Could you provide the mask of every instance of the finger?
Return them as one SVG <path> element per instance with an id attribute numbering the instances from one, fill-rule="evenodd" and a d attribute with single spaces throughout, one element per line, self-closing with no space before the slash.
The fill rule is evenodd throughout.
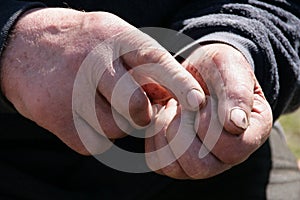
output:
<path id="1" fill-rule="evenodd" d="M 250 125 L 245 132 L 239 135 L 234 135 L 229 133 L 223 129 L 219 121 L 215 111 L 217 106 L 213 106 L 211 97 L 207 99 L 207 104 L 199 113 L 199 121 L 204 123 L 199 124 L 197 133 L 200 138 L 203 142 L 205 146 L 209 147 L 208 150 L 212 152 L 216 157 L 225 163 L 233 165 L 239 164 L 245 160 L 257 149 L 265 142 L 270 133 L 272 124 L 272 116 L 270 108 L 267 102 L 259 95 L 255 95 L 254 103 L 253 107 L 253 111 L 250 116 Z"/>
<path id="2" fill-rule="evenodd" d="M 222 118 L 224 121 L 224 127 L 228 132 L 233 133 L 241 133 L 246 130 L 249 125 L 249 119 L 253 105 L 254 83 L 254 76 L 250 65 L 243 56 L 240 55 L 240 52 L 236 52 L 231 54 L 226 58 L 220 55 L 220 60 L 214 59 L 216 66 L 219 66 L 220 76 L 221 74 L 221 80 L 224 81 L 224 88 L 220 89 L 216 89 L 220 87 L 216 87 L 215 91 L 218 97 L 218 112 L 220 121 L 222 124 Z M 216 82 L 216 79 L 211 80 Z"/>
<path id="3" fill-rule="evenodd" d="M 218 108 L 219 118 L 220 122 L 228 132 L 235 134 L 239 134 L 246 130 L 249 125 L 249 119 L 253 103 L 253 96 L 255 83 L 254 75 L 250 65 L 239 51 L 228 45 L 222 44 L 214 44 L 214 46 L 210 45 L 204 46 L 190 57 L 190 61 L 199 71 L 211 95 L 216 95 L 219 103 Z"/>
<path id="4" fill-rule="evenodd" d="M 170 100 L 172 98 L 172 94 L 166 89 L 157 83 L 152 79 L 148 77 L 142 76 L 139 74 L 133 72 L 135 71 L 131 70 L 130 71 L 131 75 L 133 76 L 135 81 L 140 85 L 141 85 L 143 89 L 146 93 L 151 103 L 154 104 L 166 105 L 169 99 Z"/>
<path id="5" fill-rule="evenodd" d="M 105 119 L 101 118 L 107 113 L 107 110 L 109 114 L 109 106 L 106 101 L 100 102 L 105 99 L 96 96 L 96 102 L 95 109 L 91 108 L 90 104 L 95 101 L 92 100 L 92 95 L 87 96 L 86 106 L 78 106 L 82 104 L 82 98 L 73 98 L 74 100 L 72 106 L 73 118 L 73 122 L 74 126 L 72 129 L 68 128 L 62 132 L 53 132 L 58 133 L 58 137 L 69 146 L 74 150 L 79 153 L 85 155 L 93 155 L 100 154 L 108 150 L 113 144 L 110 138 L 114 139 L 115 138 L 124 137 L 126 133 L 132 130 L 127 121 L 121 118 L 116 118 L 118 121 L 118 125 L 123 128 L 118 130 L 117 126 L 109 129 L 108 124 L 102 124 L 109 119 Z M 75 90 L 74 96 L 79 96 L 78 92 L 82 90 Z M 101 110 L 97 109 L 101 105 Z M 109 118 L 108 115 L 103 118 Z M 113 120 L 113 117 L 108 120 Z"/>
<path id="6" fill-rule="evenodd" d="M 172 95 L 164 88 L 158 84 L 154 83 L 150 83 L 143 85 L 143 87 L 142 87 L 146 93 L 150 100 L 152 104 L 155 104 L 166 105 L 169 99 L 170 100 L 172 97 Z"/>
<path id="7" fill-rule="evenodd" d="M 155 115 L 154 120 L 150 127 L 147 128 L 145 134 L 146 135 L 145 142 L 145 157 L 148 167 L 153 171 L 154 171 L 159 174 L 164 175 L 165 175 L 161 169 L 162 167 L 159 160 L 156 147 L 155 144 L 154 137 L 158 132 L 162 130 L 164 124 L 158 123 L 157 122 L 157 118 L 162 115 L 159 114 L 164 110 L 164 107 L 158 104 L 159 105 L 154 105 L 152 106 L 155 111 Z"/>
<path id="8" fill-rule="evenodd" d="M 116 139 L 124 137 L 129 134 L 130 134 L 133 129 L 127 120 L 112 108 L 105 98 L 101 95 L 96 95 L 96 100 L 95 98 L 96 106 L 96 112 L 98 120 L 103 132 L 105 135 L 104 136 L 110 139 Z"/>
<path id="9" fill-rule="evenodd" d="M 64 132 L 58 134 L 61 138 L 66 144 L 72 146 L 74 150 L 83 154 L 99 154 L 104 152 L 112 146 L 112 142 L 108 138 L 103 136 L 104 132 L 101 127 L 98 120 L 95 102 L 96 88 L 90 85 L 94 83 L 92 79 L 93 78 L 92 74 L 93 70 L 87 67 L 95 67 L 97 63 L 91 63 L 89 59 L 84 62 L 82 66 L 79 70 L 74 83 L 72 97 L 72 115 L 73 123 L 75 131 L 70 129 L 71 133 L 76 133 L 76 137 L 74 137 L 74 134 L 68 134 L 68 130 Z M 73 138 L 77 138 L 75 142 L 73 142 Z M 99 61 L 96 59 L 91 59 L 94 61 Z M 76 144 L 81 144 L 77 148 Z"/>
<path id="10" fill-rule="evenodd" d="M 180 167 L 170 149 L 167 142 L 165 134 L 166 129 L 170 122 L 173 118 L 176 113 L 177 107 L 177 102 L 174 100 L 170 100 L 167 105 L 161 108 L 154 121 L 153 125 L 146 130 L 146 136 L 147 134 L 146 143 L 146 159 L 148 164 L 150 168 L 158 173 L 174 178 L 180 179 L 184 179 L 188 178 Z"/>
<path id="11" fill-rule="evenodd" d="M 76 87 L 76 98 L 82 99 L 78 102 L 81 107 L 86 96 L 94 101 L 94 95 L 97 88 L 98 92 L 105 97 L 110 104 L 126 119 L 130 122 L 130 124 L 136 128 L 140 128 L 140 126 L 144 126 L 150 123 L 152 116 L 152 112 L 150 102 L 146 95 L 137 83 L 132 78 L 126 70 L 119 59 L 114 57 L 115 52 L 117 51 L 112 42 L 113 38 L 98 45 L 88 54 L 82 63 L 78 71 L 75 83 Z M 92 109 L 94 102 L 91 102 L 91 108 L 87 109 Z M 81 112 L 86 112 L 85 110 L 81 110 Z"/>
<path id="12" fill-rule="evenodd" d="M 167 137 L 171 148 L 182 168 L 187 175 L 191 178 L 195 179 L 199 179 L 208 178 L 216 175 L 230 168 L 230 166 L 223 163 L 207 151 L 207 154 L 203 157 L 200 158 L 199 153 L 200 149 L 204 147 L 194 131 L 194 114 L 183 110 L 181 115 L 177 115 L 169 127 L 167 131 Z"/>
<path id="13" fill-rule="evenodd" d="M 133 70 L 137 73 L 144 75 L 149 77 L 173 93 L 175 97 L 183 107 L 189 110 L 197 110 L 204 102 L 204 94 L 199 84 L 176 60 L 153 39 L 147 35 L 137 30 L 124 35 L 123 36 L 121 42 L 120 50 L 122 57 L 123 61 Z M 126 41 L 130 41 L 130 44 L 126 43 Z"/>
<path id="14" fill-rule="evenodd" d="M 58 133 L 58 135 L 60 139 L 74 150 L 79 153 L 85 155 L 93 155 L 100 154 L 108 150 L 113 144 L 109 139 L 99 134 L 99 131 L 95 130 L 85 119 L 78 115 L 74 113 L 73 115 L 74 117 L 74 122 L 76 131 L 71 131 L 69 134 L 68 130 L 62 133 Z M 76 132 L 76 135 L 72 134 Z"/>
<path id="15" fill-rule="evenodd" d="M 149 124 L 151 120 L 152 116 L 152 109 L 151 104 L 149 100 L 144 92 L 138 84 L 133 80 L 131 76 L 126 70 L 119 59 L 118 59 L 113 62 L 113 67 L 112 65 L 110 70 L 109 67 L 103 74 L 98 84 L 98 90 L 110 103 L 115 110 L 123 116 L 136 128 L 143 127 Z"/>
<path id="16" fill-rule="evenodd" d="M 168 126 L 176 114 L 177 110 L 177 102 L 173 99 L 171 99 L 167 104 L 165 108 L 160 112 L 156 122 L 158 126 L 162 126 L 161 130 L 154 136 L 155 147 L 160 164 L 162 172 L 166 175 L 172 178 L 181 179 L 187 179 L 189 178 L 179 164 L 177 160 L 169 146 L 168 141 L 166 137 L 166 131 L 168 127 Z"/>
<path id="17" fill-rule="evenodd" d="M 164 175 L 165 175 L 161 169 L 161 167 L 158 156 L 156 152 L 156 149 L 154 139 L 153 137 L 147 137 L 145 140 L 145 156 L 146 162 L 149 168 L 153 171 L 154 171 L 159 174 Z M 151 135 L 152 133 L 153 130 L 149 130 L 152 128 L 150 127 L 146 130 L 149 131 Z"/>

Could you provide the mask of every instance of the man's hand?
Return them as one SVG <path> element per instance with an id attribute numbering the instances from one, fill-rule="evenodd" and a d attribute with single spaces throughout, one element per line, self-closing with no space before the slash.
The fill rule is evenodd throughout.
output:
<path id="1" fill-rule="evenodd" d="M 198 82 L 166 51 L 155 41 L 118 17 L 109 13 L 101 12 L 85 13 L 69 9 L 51 8 L 30 10 L 20 18 L 15 27 L 2 59 L 2 78 L 1 83 L 2 91 L 20 113 L 53 133 L 74 150 L 82 154 L 99 153 L 103 151 L 103 138 L 100 134 L 95 120 L 99 123 L 104 133 L 108 138 L 113 139 L 124 137 L 133 127 L 139 126 L 144 127 L 149 124 L 153 116 L 152 106 L 146 94 L 137 82 L 130 76 L 122 76 L 128 72 L 141 65 L 154 64 L 159 67 L 154 68 L 150 66 L 133 71 L 140 77 L 146 77 L 162 85 L 166 86 L 185 108 L 189 110 L 195 110 L 204 99 L 204 94 Z M 72 99 L 74 84 L 79 70 L 83 63 L 91 67 L 92 71 L 83 75 L 87 83 L 93 87 L 87 89 L 95 100 L 95 108 L 98 121 L 89 111 L 93 106 L 87 101 L 72 110 L 72 104 L 76 98 L 85 98 L 84 93 L 79 93 Z M 88 149 L 83 145 L 74 125 L 73 112 L 77 113 L 81 125 L 89 128 L 92 133 L 84 133 L 85 143 L 89 145 Z M 120 85 L 114 99 L 112 98 L 114 89 L 121 77 L 125 84 Z M 108 40 L 105 51 L 97 52 L 98 45 Z M 113 118 L 113 111 L 117 112 Z"/>
<path id="2" fill-rule="evenodd" d="M 172 177 L 182 179 L 190 178 L 197 179 L 210 177 L 220 173 L 243 161 L 265 142 L 270 133 L 272 125 L 272 113 L 269 105 L 264 96 L 261 88 L 255 77 L 253 70 L 243 55 L 237 49 L 225 44 L 210 44 L 201 47 L 194 51 L 182 65 L 199 81 L 207 96 L 207 103 L 196 114 L 186 110 L 177 105 L 176 101 L 172 100 L 166 106 L 161 109 L 160 114 L 168 117 L 164 119 L 158 115 L 152 129 L 148 130 L 148 135 L 158 134 L 146 139 L 147 162 L 150 168 L 162 174 Z"/>

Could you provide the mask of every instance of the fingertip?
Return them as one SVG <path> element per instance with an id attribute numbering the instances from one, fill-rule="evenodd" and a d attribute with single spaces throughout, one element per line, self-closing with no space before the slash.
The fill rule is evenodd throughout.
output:
<path id="1" fill-rule="evenodd" d="M 250 124 L 250 118 L 253 107 L 253 98 L 249 97 L 249 98 L 244 97 L 243 99 L 241 98 L 227 98 L 223 100 L 218 102 L 218 108 L 219 122 L 223 125 L 225 130 L 229 133 L 235 135 L 239 135 L 245 132 L 248 128 Z M 252 96 L 254 95 L 249 95 Z"/>
<path id="2" fill-rule="evenodd" d="M 172 107 L 176 107 L 178 104 L 178 102 L 174 99 L 173 98 L 171 99 L 167 102 L 166 108 Z"/>
<path id="3" fill-rule="evenodd" d="M 205 97 L 204 93 L 197 89 L 193 89 L 187 93 L 187 101 L 192 110 L 195 111 L 199 109 L 199 107 L 200 107 L 204 104 L 205 100 Z"/>
<path id="4" fill-rule="evenodd" d="M 242 109 L 238 107 L 235 107 L 231 109 L 230 114 L 230 121 L 238 128 L 242 130 L 246 130 L 248 127 L 249 126 L 249 122 L 246 112 Z"/>

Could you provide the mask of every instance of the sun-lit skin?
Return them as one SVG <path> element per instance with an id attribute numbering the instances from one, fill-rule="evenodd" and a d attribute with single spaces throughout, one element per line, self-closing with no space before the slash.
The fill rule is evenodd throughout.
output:
<path id="1" fill-rule="evenodd" d="M 159 164 L 163 167 L 156 172 L 175 178 L 182 179 L 190 178 L 195 179 L 211 177 L 224 171 L 231 167 L 244 161 L 258 148 L 265 142 L 269 135 L 272 127 L 272 114 L 271 109 L 263 94 L 262 90 L 256 79 L 251 66 L 240 52 L 229 45 L 216 43 L 203 46 L 199 48 L 191 54 L 183 64 L 187 69 L 198 81 L 207 95 L 207 100 L 205 105 L 196 115 L 196 121 L 186 121 L 187 125 L 184 130 L 177 133 L 179 126 L 185 122 L 180 121 L 182 117 L 189 119 L 190 113 L 173 103 L 168 103 L 164 110 L 163 114 L 173 116 L 173 120 L 170 120 L 160 132 L 154 136 L 146 139 L 146 151 L 156 151 L 163 146 L 168 145 L 170 150 L 157 155 L 157 159 L 152 157 L 147 160 L 150 167 L 156 169 Z M 182 144 L 173 145 L 169 145 L 176 135 L 176 134 L 189 135 L 194 138 L 192 143 L 189 147 L 186 152 L 177 156 L 178 146 L 184 146 L 184 139 L 178 142 Z M 232 119 L 232 110 L 238 109 L 246 113 L 246 128 L 237 126 Z M 210 150 L 206 147 L 210 146 L 204 143 L 204 145 L 209 152 L 204 158 L 199 158 L 199 151 L 202 146 L 206 136 L 218 136 L 216 142 Z M 179 158 L 165 167 L 167 157 L 174 157 Z M 177 114 L 174 115 L 174 109 L 177 110 Z"/>
<path id="2" fill-rule="evenodd" d="M 150 123 L 153 113 L 151 104 L 146 94 L 132 78 L 128 77 L 121 89 L 124 95 L 131 94 L 128 88 L 138 88 L 130 98 L 129 105 L 121 100 L 118 105 L 111 105 L 112 101 L 111 96 L 115 85 L 120 77 L 127 72 L 127 67 L 131 68 L 148 63 L 156 63 L 162 67 L 157 70 L 148 68 L 145 74 L 159 82 L 164 83 L 167 87 L 177 91 L 177 95 L 187 109 L 197 109 L 198 105 L 190 105 L 186 96 L 193 88 L 200 92 L 198 98 L 204 98 L 204 94 L 196 80 L 165 50 L 156 50 L 161 48 L 157 42 L 120 18 L 107 12 L 82 12 L 70 9 L 56 8 L 44 8 L 29 11 L 20 18 L 15 26 L 8 45 L 4 53 L 2 61 L 2 91 L 20 113 L 53 133 L 74 150 L 83 154 L 90 154 L 81 142 L 74 127 L 72 112 L 72 93 L 74 81 L 79 68 L 89 53 L 104 41 L 119 34 L 126 33 L 115 46 L 119 52 L 125 51 L 121 58 L 113 61 L 113 53 L 101 52 L 94 59 L 86 62 L 98 62 L 95 72 L 85 76 L 96 75 L 98 69 L 106 70 L 98 83 L 96 99 L 96 110 L 99 122 L 108 138 L 114 139 L 124 137 L 124 132 L 118 127 L 113 119 L 111 107 L 121 113 L 118 117 L 125 124 L 127 120 L 127 130 L 133 125 L 146 126 Z M 98 135 L 89 136 L 95 148 L 99 140 Z M 139 50 L 126 53 L 128 46 Z M 116 99 L 125 98 L 120 93 Z M 164 74 L 163 78 L 158 78 L 159 74 Z M 129 114 L 124 112 L 129 107 Z M 105 60 L 106 56 L 112 60 Z"/>
<path id="3" fill-rule="evenodd" d="M 99 67 L 106 70 L 97 86 L 97 94 L 95 98 L 95 106 L 98 120 L 107 137 L 113 140 L 125 137 L 126 133 L 117 126 L 112 113 L 112 109 L 118 112 L 117 117 L 128 131 L 132 130 L 135 124 L 146 128 L 159 111 L 168 121 L 160 132 L 154 136 L 146 139 L 146 152 L 150 152 L 167 145 L 168 151 L 162 155 L 157 155 L 156 160 L 179 158 L 156 172 L 178 179 L 195 179 L 211 177 L 226 170 L 232 166 L 243 161 L 265 141 L 269 134 L 272 124 L 272 114 L 270 108 L 254 75 L 251 67 L 240 52 L 228 45 L 222 44 L 213 44 L 204 46 L 192 53 L 184 63 L 180 64 L 166 51 L 160 50 L 157 42 L 137 31 L 137 29 L 115 15 L 104 12 L 85 13 L 69 9 L 56 8 L 34 9 L 26 13 L 18 20 L 2 59 L 1 88 L 4 94 L 21 114 L 54 134 L 76 152 L 86 155 L 97 152 L 101 135 L 86 135 L 94 148 L 92 152 L 87 150 L 78 136 L 73 120 L 72 109 L 72 92 L 77 72 L 87 55 L 100 43 L 107 39 L 124 32 L 135 32 L 122 40 L 122 44 L 137 47 L 141 49 L 126 54 L 114 62 L 104 63 Z M 130 98 L 129 105 L 123 104 L 114 105 L 111 99 L 114 87 L 120 77 L 138 66 L 148 63 L 158 63 L 161 68 L 150 68 L 133 71 L 132 78 L 127 79 L 123 89 L 124 93 L 116 98 L 122 99 L 127 92 L 126 88 L 138 88 Z M 224 129 L 219 140 L 208 155 L 204 159 L 199 159 L 199 150 L 206 135 L 211 116 L 215 124 Z M 196 136 L 191 144 L 183 154 L 177 157 L 178 147 L 186 145 L 183 140 L 176 145 L 169 145 L 176 133 L 181 122 L 185 129 L 181 131 L 183 139 Z M 219 102 L 217 107 L 211 107 L 211 99 L 204 99 L 204 93 L 223 100 Z M 148 78 L 155 80 L 157 84 L 150 84 L 139 87 L 140 80 Z M 86 112 L 87 117 L 82 119 L 89 123 L 89 116 Z M 149 129 L 161 121 L 154 121 Z M 151 104 L 161 104 L 153 109 Z M 129 114 L 122 112 L 129 107 Z M 147 159 L 150 169 L 152 160 Z M 220 74 L 223 79 L 218 79 Z M 221 99 L 225 96 L 230 98 Z"/>

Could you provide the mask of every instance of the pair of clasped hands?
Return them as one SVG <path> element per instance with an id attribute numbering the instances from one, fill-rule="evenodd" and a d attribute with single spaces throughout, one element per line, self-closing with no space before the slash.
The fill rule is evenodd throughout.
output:
<path id="1" fill-rule="evenodd" d="M 216 175 L 245 160 L 259 147 L 263 144 L 269 135 L 272 125 L 272 112 L 256 79 L 251 66 L 240 52 L 229 45 L 218 43 L 204 45 L 193 51 L 183 63 L 179 63 L 166 51 L 157 49 L 158 43 L 115 15 L 103 12 L 93 12 L 87 13 L 61 8 L 43 8 L 31 10 L 22 15 L 16 24 L 2 58 L 2 91 L 20 113 L 54 134 L 76 152 L 86 155 L 96 153 L 100 135 L 86 135 L 93 152 L 86 149 L 77 133 L 74 123 L 72 107 L 72 93 L 77 73 L 85 58 L 98 44 L 119 33 L 132 32 L 129 36 L 124 36 L 118 48 L 122 52 L 123 45 L 136 47 L 136 51 L 128 52 L 112 62 L 106 62 L 105 58 L 114 53 L 108 48 L 106 54 L 99 57 L 97 68 L 101 68 L 103 73 L 96 86 L 95 109 L 98 121 L 105 135 L 111 140 L 119 139 L 127 135 L 127 131 L 133 130 L 137 127 L 144 127 L 150 136 L 145 139 L 145 152 L 156 152 L 146 159 L 148 166 L 158 173 L 177 179 L 201 179 Z M 119 93 L 114 94 L 116 101 L 112 101 L 113 90 L 119 79 L 129 71 L 134 71 L 126 79 Z M 81 118 L 86 124 L 90 124 L 88 113 L 82 112 Z M 139 66 L 154 63 L 160 67 L 149 67 L 133 70 Z M 130 94 L 129 102 L 122 101 L 129 93 L 130 88 L 139 88 Z M 142 85 L 140 80 L 155 80 L 155 83 Z M 93 73 L 86 73 L 87 79 L 93 80 Z M 212 144 L 205 143 L 207 137 L 216 142 Z M 201 157 L 198 152 L 202 149 L 206 154 Z M 174 160 L 164 166 L 165 160 Z M 165 151 L 161 152 L 157 150 L 164 147 Z M 170 142 L 176 137 L 176 142 Z"/>

